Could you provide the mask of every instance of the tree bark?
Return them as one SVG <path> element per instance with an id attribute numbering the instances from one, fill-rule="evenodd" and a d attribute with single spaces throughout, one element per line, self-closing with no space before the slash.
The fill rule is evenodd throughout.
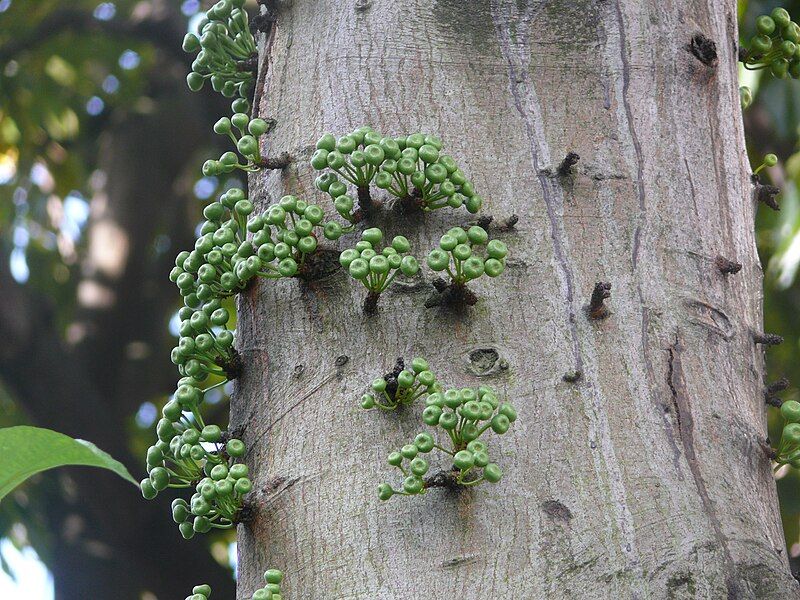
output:
<path id="1" fill-rule="evenodd" d="M 510 232 L 495 232 L 510 248 L 506 274 L 472 286 L 480 301 L 466 310 L 422 307 L 432 290 L 430 275 L 385 293 L 375 317 L 361 314 L 364 291 L 341 271 L 312 283 L 262 281 L 240 300 L 239 343 L 246 367 L 232 404 L 232 422 L 244 429 L 255 486 L 256 520 L 240 527 L 238 598 L 249 598 L 267 567 L 285 569 L 285 596 L 295 598 L 640 598 L 800 598 L 787 565 L 770 462 L 759 445 L 765 438 L 764 355 L 751 336 L 762 324 L 762 275 L 753 234 L 754 205 L 737 92 L 736 2 L 606 0 L 573 2 L 418 0 L 398 2 L 295 1 L 278 3 L 273 38 L 262 41 L 259 113 L 277 120 L 268 148 L 292 153 L 298 162 L 282 173 L 260 173 L 250 181 L 259 209 L 288 192 L 329 205 L 315 189 L 306 158 L 321 132 L 343 134 L 364 123 L 388 135 L 421 131 L 439 135 L 485 199 L 483 212 L 501 219 L 517 213 L 520 222 Z M 372 379 L 390 370 L 397 356 L 425 356 L 440 381 L 457 386 L 492 385 L 519 408 L 520 418 L 498 443 L 504 480 L 458 493 L 436 488 L 419 497 L 377 501 L 376 486 L 395 477 L 384 458 L 423 429 L 418 409 L 387 415 L 360 410 L 357 401 Z M 407 236 L 422 257 L 448 227 L 469 222 L 466 212 L 447 209 L 417 217 L 364 223 Z M 592 319 L 586 309 L 597 281 L 612 283 L 606 319 Z M 718 254 L 744 265 L 738 274 L 722 274 L 714 264 Z M 570 150 L 581 156 L 568 175 L 559 175 L 557 168 Z M 716 43 L 713 54 L 697 33 Z"/>

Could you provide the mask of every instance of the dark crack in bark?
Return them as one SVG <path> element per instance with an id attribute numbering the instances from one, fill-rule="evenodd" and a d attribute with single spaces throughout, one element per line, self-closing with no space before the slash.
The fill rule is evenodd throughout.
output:
<path id="1" fill-rule="evenodd" d="M 691 410 L 691 404 L 683 373 L 681 358 L 684 348 L 682 340 L 676 335 L 675 343 L 668 349 L 669 358 L 668 367 L 668 384 L 671 392 L 673 408 L 675 413 L 679 439 L 683 449 L 683 453 L 693 478 L 706 515 L 717 542 L 724 555 L 726 573 L 725 577 L 729 598 L 741 598 L 741 587 L 736 577 L 736 566 L 734 562 L 716 510 L 707 490 L 695 449 L 694 432 L 694 421 Z"/>

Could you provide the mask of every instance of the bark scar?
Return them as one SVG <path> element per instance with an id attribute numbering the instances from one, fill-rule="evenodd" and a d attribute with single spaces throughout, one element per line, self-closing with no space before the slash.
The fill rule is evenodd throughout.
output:
<path id="1" fill-rule="evenodd" d="M 735 577 L 735 565 L 712 500 L 709 495 L 702 474 L 695 450 L 694 433 L 694 422 L 691 410 L 691 403 L 683 374 L 681 358 L 684 348 L 680 335 L 676 335 L 674 344 L 668 348 L 668 369 L 667 378 L 672 398 L 672 402 L 675 412 L 679 438 L 683 449 L 685 458 L 693 478 L 706 515 L 713 530 L 716 541 L 723 553 L 726 564 L 726 583 L 728 590 L 728 598 L 740 598 L 740 586 Z"/>
<path id="2" fill-rule="evenodd" d="M 688 49 L 691 54 L 701 62 L 707 66 L 714 66 L 717 61 L 717 51 L 715 42 L 702 33 L 698 32 L 693 35 L 689 44 Z"/>
<path id="3" fill-rule="evenodd" d="M 441 563 L 441 567 L 445 569 L 455 568 L 463 565 L 472 563 L 478 560 L 479 556 L 478 554 L 467 554 L 467 555 L 455 557 L 444 561 Z"/>
<path id="4" fill-rule="evenodd" d="M 633 236 L 632 249 L 632 265 L 634 270 L 637 268 L 640 248 L 640 237 L 643 229 L 647 224 L 647 216 L 645 203 L 644 174 L 644 159 L 640 141 L 634 123 L 633 112 L 628 97 L 631 67 L 628 52 L 627 35 L 620 0 L 615 3 L 616 16 L 619 29 L 620 51 L 620 59 L 622 66 L 623 85 L 621 98 L 627 121 L 629 132 L 635 153 L 637 175 L 636 180 L 639 211 Z"/>
<path id="5" fill-rule="evenodd" d="M 572 519 L 573 516 L 569 508 L 558 500 L 547 500 L 541 504 L 542 510 L 551 517 L 557 520 L 568 522 Z"/>

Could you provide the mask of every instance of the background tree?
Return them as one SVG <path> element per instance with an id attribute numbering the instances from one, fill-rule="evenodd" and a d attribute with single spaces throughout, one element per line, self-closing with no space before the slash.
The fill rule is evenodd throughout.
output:
<path id="1" fill-rule="evenodd" d="M 185 87 L 184 75 L 190 61 L 179 47 L 188 22 L 175 3 L 36 3 L 35 7 L 15 1 L 0 17 L 6 26 L 0 42 L 4 165 L 16 165 L 16 173 L 2 193 L 3 259 L 0 263 L 0 332 L 6 340 L 0 355 L 0 377 L 20 411 L 6 415 L 7 424 L 28 421 L 97 443 L 140 474 L 149 437 L 148 405 L 154 413 L 174 386 L 172 364 L 164 360 L 175 341 L 166 327 L 179 302 L 167 277 L 176 249 L 191 243 L 201 207 L 192 196 L 200 159 L 197 150 L 213 142 L 206 133 L 225 104 L 213 95 L 192 95 Z M 2 527 L 9 534 L 21 518 L 29 538 L 53 572 L 58 599 L 85 598 L 87 589 L 102 597 L 138 598 L 147 591 L 159 598 L 181 598 L 201 577 L 223 595 L 233 587 L 230 571 L 211 556 L 207 543 L 186 543 L 173 528 L 168 498 L 154 506 L 112 476 L 78 470 L 41 476 L 38 483 L 21 489 L 2 506 Z M 24 274 L 22 255 L 29 266 L 31 276 L 20 286 L 11 276 Z M 144 428 L 132 418 L 144 403 Z M 88 212 L 85 226 L 74 220 L 82 209 Z"/>
<path id="2" fill-rule="evenodd" d="M 333 275 L 307 284 L 258 284 L 240 299 L 239 345 L 247 365 L 233 401 L 233 423 L 243 428 L 260 497 L 255 523 L 240 528 L 240 598 L 246 598 L 267 565 L 287 568 L 286 595 L 364 597 L 453 596 L 562 597 L 577 593 L 629 597 L 693 594 L 704 597 L 784 598 L 800 596 L 784 551 L 769 460 L 761 448 L 765 427 L 763 351 L 752 335 L 761 331 L 761 272 L 752 229 L 755 210 L 739 109 L 734 3 L 686 2 L 653 8 L 639 2 L 546 4 L 498 0 L 489 2 L 342 3 L 297 1 L 277 4 L 275 36 L 263 41 L 258 115 L 277 120 L 268 149 L 287 150 L 299 159 L 287 172 L 253 176 L 250 190 L 261 208 L 285 193 L 313 197 L 312 171 L 304 165 L 313 132 L 344 133 L 365 122 L 390 135 L 420 130 L 438 134 L 487 199 L 484 208 L 498 220 L 515 213 L 522 218 L 502 239 L 511 247 L 507 276 L 475 287 L 480 301 L 471 309 L 422 308 L 433 287 L 422 278 L 384 300 L 376 317 L 360 312 L 360 289 Z M 390 369 L 396 355 L 425 355 L 440 380 L 461 386 L 486 382 L 502 390 L 521 410 L 517 428 L 501 442 L 506 476 L 499 484 L 456 493 L 436 489 L 423 497 L 377 504 L 374 486 L 387 476 L 383 451 L 401 446 L 420 425 L 413 413 L 386 418 L 360 412 L 356 400 L 368 381 Z M 406 235 L 421 252 L 464 215 L 452 213 L 418 216 L 382 215 L 366 222 Z M 608 318 L 595 320 L 584 311 L 597 280 L 614 284 Z M 570 150 L 582 157 L 570 176 L 559 176 L 557 167 Z M 736 276 L 719 271 L 719 255 L 744 264 Z"/>

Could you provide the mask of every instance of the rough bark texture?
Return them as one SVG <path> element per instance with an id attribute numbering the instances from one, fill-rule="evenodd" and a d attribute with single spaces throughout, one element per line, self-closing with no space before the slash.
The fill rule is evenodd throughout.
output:
<path id="1" fill-rule="evenodd" d="M 289 192 L 330 204 L 313 189 L 313 174 L 304 159 L 323 130 L 340 135 L 365 122 L 390 135 L 420 130 L 438 134 L 486 199 L 484 213 L 521 216 L 515 230 L 498 234 L 511 248 L 506 274 L 472 286 L 480 301 L 461 311 L 422 307 L 432 290 L 429 274 L 384 294 L 377 315 L 365 318 L 360 309 L 364 291 L 340 271 L 316 282 L 260 282 L 240 303 L 239 343 L 247 366 L 234 399 L 232 421 L 243 428 L 257 488 L 255 521 L 240 528 L 239 598 L 249 598 L 267 566 L 286 570 L 285 597 L 358 599 L 445 598 L 800 598 L 787 565 L 770 465 L 758 442 L 765 437 L 762 348 L 750 336 L 761 324 L 761 271 L 753 236 L 754 203 L 744 147 L 736 79 L 736 2 L 611 0 L 538 2 L 510 0 L 304 1 L 277 3 L 277 26 L 262 48 L 258 111 L 278 121 L 265 151 L 290 151 L 299 161 L 283 173 L 259 174 L 252 182 L 259 208 Z M 425 355 L 439 379 L 454 386 L 492 384 L 519 407 L 520 418 L 494 451 L 507 475 L 501 483 L 458 493 L 437 488 L 421 497 L 377 501 L 376 486 L 395 475 L 384 457 L 424 428 L 415 409 L 387 415 L 360 410 L 357 400 L 371 379 L 387 371 L 400 356 Z M 366 223 L 407 235 L 421 256 L 447 228 L 469 221 L 464 211 L 444 210 L 411 218 L 385 217 Z M 585 309 L 597 281 L 613 284 L 607 318 L 591 320 Z M 723 275 L 714 263 L 718 254 L 744 265 L 737 275 Z M 565 178 L 555 172 L 569 150 L 581 157 Z M 715 57 L 698 33 L 716 43 Z"/>

